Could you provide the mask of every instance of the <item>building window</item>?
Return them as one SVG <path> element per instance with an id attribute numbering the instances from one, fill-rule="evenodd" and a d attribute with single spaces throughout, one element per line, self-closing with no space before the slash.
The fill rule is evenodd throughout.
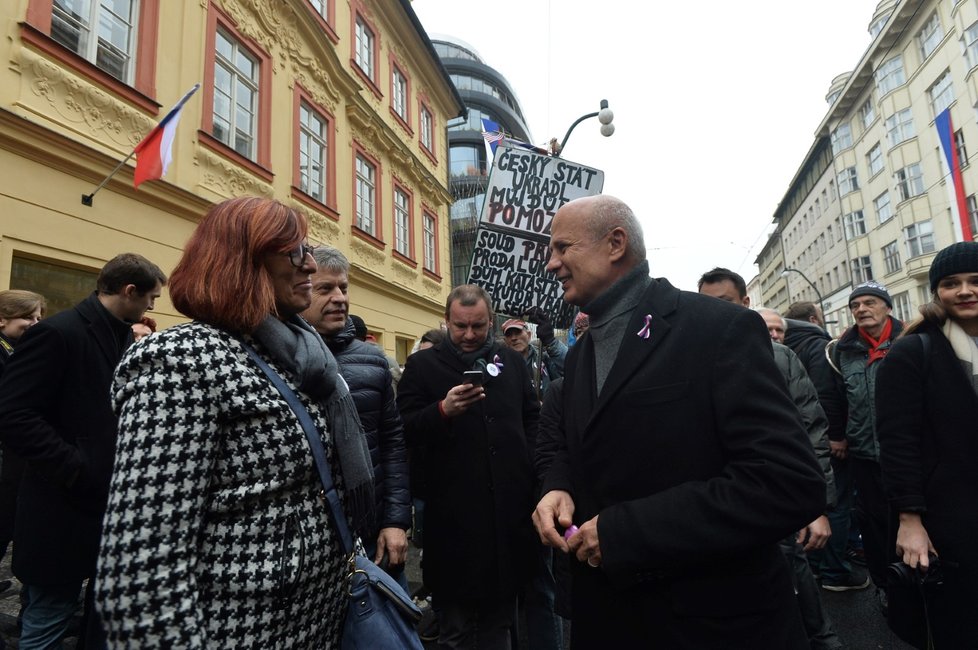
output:
<path id="1" fill-rule="evenodd" d="M 222 29 L 218 29 L 216 37 L 216 47 L 212 133 L 214 137 L 250 160 L 255 160 L 258 125 L 257 116 L 260 61 L 246 50 L 241 44 Z"/>
<path id="2" fill-rule="evenodd" d="M 918 32 L 917 39 L 922 61 L 927 58 L 939 44 L 943 38 L 944 33 L 938 13 L 935 11 L 927 21 L 922 29 Z"/>
<path id="3" fill-rule="evenodd" d="M 15 251 L 11 260 L 9 288 L 39 292 L 45 297 L 47 304 L 46 317 L 71 309 L 80 301 L 90 294 L 97 281 L 98 270 L 76 268 L 65 263 L 64 265 L 57 260 L 44 260 L 20 257 Z"/>
<path id="4" fill-rule="evenodd" d="M 450 151 L 450 173 L 452 177 L 465 176 L 485 176 L 488 172 L 488 166 L 485 146 L 453 145 Z"/>
<path id="5" fill-rule="evenodd" d="M 864 217 L 862 210 L 858 210 L 844 215 L 845 231 L 847 239 L 850 239 L 867 234 Z"/>
<path id="6" fill-rule="evenodd" d="M 901 265 L 898 242 L 894 240 L 883 247 L 883 257 L 886 273 L 893 273 L 902 269 Z"/>
<path id="7" fill-rule="evenodd" d="M 860 284 L 873 279 L 871 263 L 869 256 L 861 256 L 850 261 L 852 281 L 856 284 Z"/>
<path id="8" fill-rule="evenodd" d="M 361 154 L 356 154 L 356 227 L 370 235 L 376 237 L 376 183 L 377 169 L 375 165 Z"/>
<path id="9" fill-rule="evenodd" d="M 956 149 L 960 167 L 964 168 L 968 163 L 968 156 L 964 138 L 963 129 L 958 129 L 954 135 L 954 144 Z M 941 159 L 944 160 L 943 156 Z"/>
<path id="10" fill-rule="evenodd" d="M 433 134 L 433 124 L 434 120 L 431 112 L 428 107 L 422 104 L 420 108 L 420 143 L 430 153 L 434 153 Z"/>
<path id="11" fill-rule="evenodd" d="M 967 196 L 967 203 L 968 215 L 970 222 L 972 233 L 978 233 L 978 199 L 974 194 Z"/>
<path id="12" fill-rule="evenodd" d="M 840 196 L 844 196 L 859 189 L 858 179 L 856 169 L 855 167 L 848 167 L 838 174 L 838 184 Z"/>
<path id="13" fill-rule="evenodd" d="M 375 66 L 374 52 L 375 50 L 375 37 L 373 32 L 362 17 L 357 15 L 355 25 L 355 54 L 354 58 L 357 65 L 360 69 L 370 80 L 374 80 Z"/>
<path id="14" fill-rule="evenodd" d="M 970 69 L 978 65 L 978 21 L 969 27 L 965 32 L 961 40 L 968 64 Z"/>
<path id="15" fill-rule="evenodd" d="M 875 119 L 876 115 L 874 106 L 872 102 L 872 97 L 870 97 L 862 106 L 860 110 L 860 115 L 864 130 L 868 130 Z"/>
<path id="16" fill-rule="evenodd" d="M 896 185 L 900 195 L 900 200 L 904 201 L 908 199 L 924 193 L 924 185 L 919 163 L 914 163 L 903 168 L 897 171 L 894 176 L 896 181 Z"/>
<path id="17" fill-rule="evenodd" d="M 932 222 L 928 220 L 910 225 L 904 229 L 907 244 L 908 258 L 915 257 L 935 251 L 935 244 L 932 226 Z"/>
<path id="18" fill-rule="evenodd" d="M 874 199 L 874 207 L 879 223 L 882 224 L 891 219 L 893 215 L 888 191 L 885 191 Z"/>
<path id="19" fill-rule="evenodd" d="M 132 84 L 138 10 L 137 0 L 115 0 L 111 3 L 104 1 L 55 0 L 52 7 L 51 22 L 51 38 L 116 78 L 128 84 Z"/>
<path id="20" fill-rule="evenodd" d="M 395 228 L 394 247 L 396 251 L 405 257 L 411 258 L 412 254 L 410 242 L 411 226 L 411 209 L 410 198 L 407 192 L 400 187 L 395 186 L 394 191 L 394 224 Z"/>
<path id="21" fill-rule="evenodd" d="M 885 126 L 889 143 L 891 147 L 915 136 L 915 132 L 913 122 L 911 109 L 907 108 L 900 111 L 894 114 L 885 120 Z"/>
<path id="22" fill-rule="evenodd" d="M 882 171 L 884 167 L 880 143 L 876 143 L 867 155 L 867 164 L 869 171 L 871 177 Z"/>
<path id="23" fill-rule="evenodd" d="M 324 18 L 328 18 L 328 4 L 327 0 L 308 0 L 317 13 Z"/>
<path id="24" fill-rule="evenodd" d="M 396 65 L 392 65 L 392 80 L 391 84 L 392 88 L 392 108 L 395 114 L 404 122 L 408 122 L 408 82 L 406 76 Z"/>
<path id="25" fill-rule="evenodd" d="M 893 310 L 893 314 L 896 319 L 905 322 L 912 320 L 914 316 L 909 292 L 903 292 L 892 296 Z"/>
<path id="26" fill-rule="evenodd" d="M 946 70 L 942 76 L 928 89 L 932 110 L 935 117 L 939 115 L 952 104 L 955 98 L 951 78 L 950 71 Z"/>
<path id="27" fill-rule="evenodd" d="M 435 217 L 429 213 L 425 212 L 423 216 L 423 236 L 424 256 L 423 263 L 424 269 L 434 274 L 438 274 L 437 257 L 437 221 Z"/>
<path id="28" fill-rule="evenodd" d="M 157 42 L 160 0 L 27 0 L 24 21 L 18 25 L 21 42 L 29 45 L 85 79 L 121 98 L 150 115 L 158 115 L 161 107 L 156 101 Z"/>
<path id="29" fill-rule="evenodd" d="M 888 13 L 881 16 L 870 25 L 869 30 L 871 37 L 875 39 L 875 38 L 883 29 L 889 18 L 889 14 Z"/>
<path id="30" fill-rule="evenodd" d="M 875 74 L 879 95 L 881 96 L 904 84 L 906 80 L 902 63 L 902 55 L 897 55 L 880 66 L 877 70 Z"/>
<path id="31" fill-rule="evenodd" d="M 852 146 L 853 143 L 850 123 L 846 122 L 839 125 L 831 134 L 831 143 L 833 154 L 837 154 L 842 151 Z"/>
<path id="32" fill-rule="evenodd" d="M 327 193 L 329 168 L 328 163 L 328 135 L 329 125 L 325 118 L 303 101 L 299 109 L 299 189 L 321 203 L 329 203 Z"/>

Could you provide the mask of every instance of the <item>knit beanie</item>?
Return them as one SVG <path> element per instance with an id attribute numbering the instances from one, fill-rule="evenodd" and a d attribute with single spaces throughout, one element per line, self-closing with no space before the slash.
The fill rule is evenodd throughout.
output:
<path id="1" fill-rule="evenodd" d="M 879 297 L 886 303 L 888 307 L 892 308 L 892 300 L 885 286 L 878 282 L 872 280 L 859 284 L 851 293 L 847 302 L 851 303 L 856 297 L 869 295 Z"/>
<path id="2" fill-rule="evenodd" d="M 937 286 L 942 278 L 959 273 L 971 273 L 978 272 L 978 242 L 972 241 L 968 242 L 958 242 L 943 249 L 935 256 L 929 271 L 930 288 L 932 293 L 936 291 Z"/>

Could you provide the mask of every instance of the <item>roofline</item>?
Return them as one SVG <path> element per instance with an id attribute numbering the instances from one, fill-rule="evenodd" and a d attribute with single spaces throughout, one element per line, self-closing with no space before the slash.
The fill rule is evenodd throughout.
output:
<path id="1" fill-rule="evenodd" d="M 450 90 L 459 110 L 455 117 L 467 118 L 468 111 L 462 98 L 441 61 L 440 57 L 436 52 L 426 31 L 417 16 L 412 7 L 411 0 L 400 0 L 400 4 L 408 17 L 432 58 L 435 62 L 442 77 Z"/>

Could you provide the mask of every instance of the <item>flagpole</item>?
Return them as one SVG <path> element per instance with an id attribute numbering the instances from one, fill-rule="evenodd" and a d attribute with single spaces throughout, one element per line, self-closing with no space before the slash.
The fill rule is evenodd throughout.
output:
<path id="1" fill-rule="evenodd" d="M 82 194 L 81 199 L 81 203 L 86 206 L 92 207 L 94 195 L 108 183 L 114 176 L 136 153 L 146 138 L 143 138 L 132 150 L 125 159 L 120 162 L 116 166 L 90 194 Z M 188 100 L 200 87 L 199 82 L 190 89 L 164 117 L 159 123 L 150 130 L 150 134 L 161 127 L 177 113 Z"/>
<path id="2" fill-rule="evenodd" d="M 93 198 L 96 193 L 105 186 L 118 171 L 136 154 L 135 147 L 126 158 L 122 160 L 100 184 L 89 194 L 83 194 L 81 197 L 81 203 L 86 206 L 91 207 L 93 204 Z"/>

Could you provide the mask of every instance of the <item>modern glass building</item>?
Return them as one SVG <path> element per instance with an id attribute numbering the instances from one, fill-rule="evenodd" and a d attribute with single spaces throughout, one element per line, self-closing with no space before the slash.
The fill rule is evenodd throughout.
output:
<path id="1" fill-rule="evenodd" d="M 452 285 L 465 284 L 467 278 L 479 217 L 488 181 L 489 162 L 483 135 L 482 118 L 487 118 L 499 124 L 506 133 L 519 140 L 532 141 L 521 107 L 515 93 L 502 75 L 494 69 L 485 64 L 473 47 L 457 39 L 434 34 L 431 38 L 434 48 L 460 95 L 468 111 L 467 119 L 458 118 L 448 122 L 450 186 L 454 199 L 451 209 L 452 263 Z"/>

